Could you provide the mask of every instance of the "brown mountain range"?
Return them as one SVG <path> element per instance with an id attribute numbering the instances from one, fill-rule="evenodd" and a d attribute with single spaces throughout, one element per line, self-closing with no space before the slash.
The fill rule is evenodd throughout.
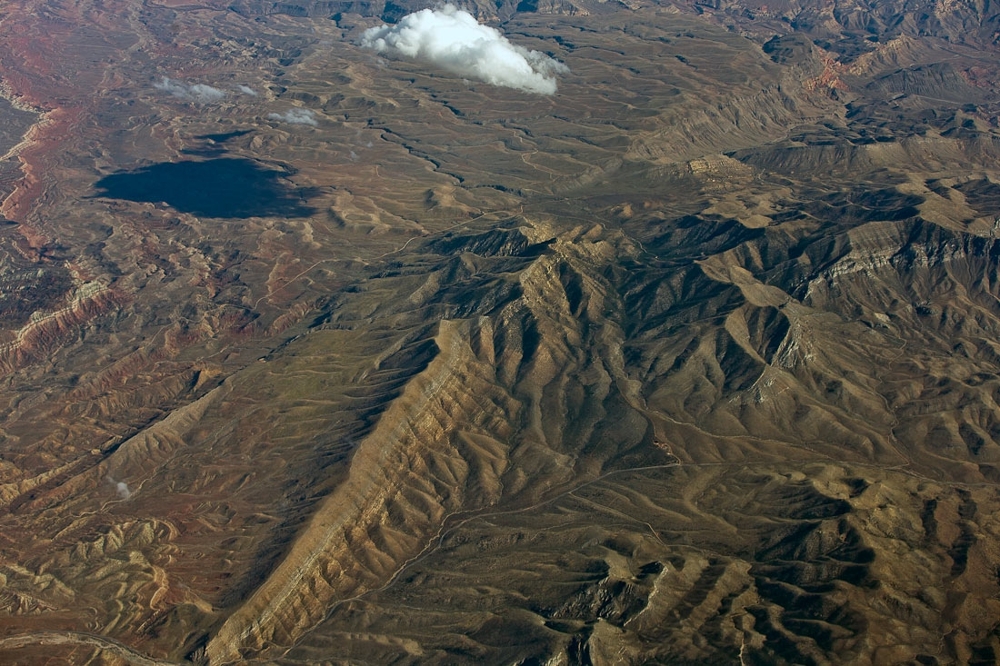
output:
<path id="1" fill-rule="evenodd" d="M 537 95 L 469 80 L 424 61 L 377 53 L 360 45 L 362 32 L 424 7 L 405 2 L 13 0 L 0 9 L 1 146 L 0 317 L 0 663 L 112 663 L 995 664 L 1000 657 L 1000 112 L 1000 7 L 990 1 L 794 2 L 526 0 L 465 6 L 516 44 L 564 62 L 555 96 Z"/>

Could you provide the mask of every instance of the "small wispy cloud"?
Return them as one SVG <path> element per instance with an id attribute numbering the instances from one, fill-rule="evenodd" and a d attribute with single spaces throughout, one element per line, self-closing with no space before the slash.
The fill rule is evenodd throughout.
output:
<path id="1" fill-rule="evenodd" d="M 166 92 L 178 98 L 199 103 L 208 103 L 220 101 L 227 95 L 224 91 L 205 84 L 188 84 L 164 76 L 160 82 L 153 84 L 156 89 Z"/>
<path id="2" fill-rule="evenodd" d="M 318 125 L 314 112 L 308 109 L 298 108 L 293 108 L 283 113 L 270 113 L 268 116 L 269 119 L 292 124 L 298 124 L 314 126 Z"/>
<path id="3" fill-rule="evenodd" d="M 258 94 L 254 89 L 248 86 L 239 83 L 236 87 L 238 91 L 243 94 L 256 97 Z"/>
<path id="4" fill-rule="evenodd" d="M 116 481 L 108 475 L 107 480 L 115 489 L 117 496 L 121 499 L 126 500 L 130 498 L 132 493 L 125 481 Z"/>
<path id="5" fill-rule="evenodd" d="M 564 64 L 542 53 L 513 44 L 497 29 L 480 24 L 472 15 L 449 3 L 437 9 L 425 9 L 408 15 L 392 26 L 386 25 L 366 30 L 361 38 L 361 46 L 381 52 L 427 61 L 460 76 L 480 80 L 492 85 L 513 88 L 532 93 L 550 95 L 556 92 L 556 75 L 570 71 Z"/>

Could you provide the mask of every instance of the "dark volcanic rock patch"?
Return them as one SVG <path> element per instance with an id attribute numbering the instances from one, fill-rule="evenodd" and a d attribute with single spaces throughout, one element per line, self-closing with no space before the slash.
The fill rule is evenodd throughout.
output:
<path id="1" fill-rule="evenodd" d="M 8 100 L 0 97 L 0 154 L 5 153 L 19 143 L 28 129 L 38 118 L 36 113 L 16 107 Z"/>

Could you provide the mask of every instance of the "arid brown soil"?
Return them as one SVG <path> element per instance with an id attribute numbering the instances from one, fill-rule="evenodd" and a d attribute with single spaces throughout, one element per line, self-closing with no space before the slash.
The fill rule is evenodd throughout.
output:
<path id="1" fill-rule="evenodd" d="M 1000 175 L 999 9 L 989 2 L 599 2 L 576 0 L 467 4 L 483 22 L 569 66 L 552 97 L 499 88 L 358 46 L 362 31 L 423 7 L 407 2 L 168 2 L 13 0 L 0 13 L 0 148 L 0 377 L 0 662 L 13 664 L 458 663 L 992 664 L 1000 660 Z"/>

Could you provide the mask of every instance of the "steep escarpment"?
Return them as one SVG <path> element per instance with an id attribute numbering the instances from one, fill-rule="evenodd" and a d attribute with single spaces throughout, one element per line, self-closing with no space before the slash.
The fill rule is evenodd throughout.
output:
<path id="1" fill-rule="evenodd" d="M 464 355 L 497 369 L 477 395 L 504 395 L 519 407 L 496 473 L 500 495 L 469 510 L 475 493 L 461 477 L 439 496 L 457 504 L 435 507 L 438 529 L 416 525 L 386 510 L 380 524 L 407 524 L 403 534 L 421 534 L 386 567 L 379 585 L 360 586 L 341 575 L 352 594 L 338 596 L 322 620 L 313 614 L 285 659 L 299 664 L 330 656 L 353 661 L 416 659 L 433 662 L 551 658 L 609 658 L 711 660 L 742 658 L 763 663 L 865 659 L 875 651 L 900 659 L 989 653 L 995 624 L 975 612 L 963 589 L 993 608 L 992 550 L 970 535 L 998 529 L 978 506 L 997 502 L 990 465 L 973 466 L 970 453 L 915 433 L 921 420 L 951 413 L 967 438 L 989 446 L 977 417 L 925 392 L 902 399 L 900 386 L 923 380 L 934 358 L 949 358 L 952 332 L 868 309 L 887 300 L 878 293 L 915 271 L 910 299 L 923 298 L 957 281 L 975 295 L 990 239 L 950 230 L 914 217 L 881 222 L 843 219 L 844 236 L 809 242 L 809 226 L 794 220 L 762 230 L 690 217 L 656 222 L 658 234 L 639 243 L 618 231 L 583 227 L 550 237 L 536 258 L 517 268 L 519 288 L 505 305 L 480 296 L 489 309 L 468 320 Z M 472 239 L 450 239 L 446 247 L 463 248 L 465 264 L 529 252 L 523 237 L 549 238 L 552 228 L 536 224 L 516 235 L 491 232 Z M 996 306 L 971 296 L 985 329 L 965 333 L 984 342 L 998 317 Z M 900 212 L 912 200 L 890 188 L 871 201 Z M 423 302 L 447 308 L 470 293 L 454 287 Z M 307 554 L 332 546 L 321 538 L 285 571 L 309 570 Z M 950 617 L 961 617 L 962 629 L 943 652 L 937 638 L 952 628 Z M 967 405 L 989 405 L 990 388 L 964 398 L 940 390 Z M 902 351 L 910 343 L 924 350 L 920 361 Z M 337 505 L 340 516 L 357 511 L 344 497 Z M 336 559 L 339 568 L 354 558 L 346 549 Z M 258 627 L 244 624 L 251 645 Z M 934 584 L 915 583 L 929 571 Z M 693 261 L 696 247 L 711 255 Z"/>
<path id="2" fill-rule="evenodd" d="M 441 319 L 435 337 L 436 355 L 379 417 L 378 425 L 358 443 L 344 481 L 320 504 L 278 567 L 207 644 L 206 655 L 212 663 L 226 663 L 265 651 L 270 644 L 290 645 L 323 619 L 331 609 L 386 584 L 401 567 L 431 546 L 448 522 L 503 501 L 527 502 L 571 481 L 576 474 L 597 475 L 607 461 L 648 439 L 648 426 L 629 403 L 635 393 L 624 375 L 620 355 L 620 330 L 597 315 L 612 305 L 600 278 L 574 274 L 571 265 L 580 259 L 564 259 L 561 252 L 579 252 L 567 239 L 547 238 L 552 229 L 544 225 L 500 234 L 493 232 L 431 244 L 428 248 L 462 247 L 465 251 L 458 266 L 441 268 L 451 278 L 445 283 L 437 273 L 407 299 L 415 310 L 392 315 L 403 320 L 435 311 L 463 310 L 463 320 Z M 501 263 L 519 269 L 512 289 L 484 275 L 486 266 Z M 353 320 L 349 312 L 367 296 L 350 297 L 323 327 L 365 324 Z M 595 228 L 586 253 L 610 256 L 610 247 Z M 389 289 L 399 289 L 411 279 L 389 275 L 378 279 Z M 573 321 L 588 310 L 596 315 L 588 330 L 575 327 Z M 613 435 L 600 424 L 610 410 L 621 422 Z M 433 286 L 458 283 L 465 287 L 434 290 Z M 582 353 L 593 346 L 604 352 L 596 355 Z M 562 281 L 577 283 L 567 291 Z"/>
<path id="3" fill-rule="evenodd" d="M 678 655 L 694 660 L 746 657 L 783 663 L 871 653 L 871 626 L 902 627 L 918 613 L 900 655 L 931 654 L 947 613 L 968 614 L 970 607 L 948 596 L 920 596 L 905 571 L 934 570 L 942 585 L 984 585 L 992 551 L 980 551 L 971 571 L 966 564 L 970 510 L 942 514 L 947 536 L 930 528 L 925 507 L 964 501 L 965 484 L 988 484 L 994 475 L 985 413 L 992 413 L 992 383 L 969 379 L 966 397 L 955 389 L 911 392 L 935 365 L 953 357 L 954 335 L 984 345 L 999 317 L 988 279 L 992 240 L 920 219 L 921 198 L 889 187 L 859 198 L 867 213 L 830 215 L 844 231 L 813 238 L 813 227 L 796 218 L 761 230 L 696 216 L 646 221 L 643 241 L 604 226 L 560 230 L 541 220 L 470 236 L 456 235 L 426 244 L 424 278 L 412 268 L 382 274 L 371 283 L 373 294 L 410 294 L 398 323 L 418 312 L 448 313 L 435 336 L 435 359 L 412 381 L 359 446 L 343 485 L 325 499 L 272 575 L 208 642 L 208 660 L 217 664 L 267 652 L 267 642 L 296 646 L 286 657 L 296 663 L 334 654 L 348 660 L 395 658 L 487 660 L 627 651 L 637 660 Z M 979 314 L 922 321 L 913 304 L 959 285 L 968 298 L 953 305 Z M 323 326 L 363 326 L 389 315 L 384 304 L 361 320 L 356 318 L 365 295 L 348 295 Z M 949 654 L 985 649 L 993 626 L 971 618 Z M 406 633 L 389 628 L 414 605 L 431 604 Z M 497 576 L 473 584 L 462 570 L 495 561 Z M 975 451 L 944 443 L 944 414 Z M 542 571 L 558 572 L 547 593 L 524 586 Z M 969 364 L 980 372 L 997 361 L 987 352 Z M 893 290 L 899 310 L 875 311 L 890 302 L 884 290 Z M 437 594 L 452 600 L 448 610 L 432 606 Z M 926 484 L 916 498 L 899 488 Z M 902 352 L 910 343 L 923 350 L 920 358 Z M 463 627 L 445 636 L 433 627 Z M 836 201 L 817 202 L 816 216 Z M 505 590 L 487 604 L 488 589 Z M 887 638 L 878 649 L 900 650 Z M 763 459 L 782 473 L 763 472 Z M 333 644 L 344 631 L 356 639 Z M 985 488 L 981 502 L 997 501 Z"/>
<path id="4" fill-rule="evenodd" d="M 288 645 L 325 616 L 330 604 L 369 590 L 390 577 L 399 563 L 416 554 L 446 516 L 464 505 L 469 485 L 477 490 L 469 508 L 495 501 L 505 457 L 512 406 L 502 403 L 502 395 L 491 399 L 488 378 L 476 366 L 468 340 L 454 324 L 443 320 L 435 340 L 439 352 L 427 368 L 407 385 L 373 431 L 360 442 L 344 482 L 320 504 L 282 562 L 208 643 L 205 653 L 212 663 L 229 663 L 257 653 L 270 644 Z M 468 462 L 461 451 L 469 446 L 477 453 Z M 455 433 L 450 425 L 457 422 L 466 427 Z"/>

